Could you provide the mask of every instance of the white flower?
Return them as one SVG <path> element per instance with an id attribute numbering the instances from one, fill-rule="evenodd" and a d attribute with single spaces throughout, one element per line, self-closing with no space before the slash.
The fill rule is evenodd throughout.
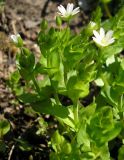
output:
<path id="1" fill-rule="evenodd" d="M 10 38 L 11 38 L 13 42 L 17 44 L 19 39 L 20 38 L 21 38 L 20 34 L 16 34 L 18 35 L 11 35 Z"/>
<path id="2" fill-rule="evenodd" d="M 58 14 L 63 18 L 68 19 L 71 17 L 75 15 L 79 12 L 80 12 L 79 7 L 78 7 L 74 9 L 74 4 L 72 3 L 68 3 L 67 6 L 66 10 L 62 5 L 58 6 L 58 10 L 59 10 Z"/>
<path id="3" fill-rule="evenodd" d="M 115 41 L 113 37 L 112 38 L 113 34 L 113 32 L 114 31 L 110 30 L 105 34 L 105 30 L 102 28 L 101 27 L 99 33 L 95 30 L 93 30 L 94 37 L 92 37 L 95 42 L 101 46 L 103 46 L 103 47 L 107 46 L 111 44 Z"/>

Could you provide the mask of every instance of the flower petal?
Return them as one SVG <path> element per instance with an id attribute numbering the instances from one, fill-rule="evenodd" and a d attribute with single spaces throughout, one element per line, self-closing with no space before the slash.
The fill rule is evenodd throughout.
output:
<path id="1" fill-rule="evenodd" d="M 98 41 L 100 40 L 95 37 L 92 37 L 93 39 L 97 44 L 101 44 L 101 41 Z"/>
<path id="2" fill-rule="evenodd" d="M 95 30 L 93 30 L 93 33 L 95 37 L 99 40 L 101 40 L 100 34 Z"/>
<path id="3" fill-rule="evenodd" d="M 77 8 L 76 8 L 72 11 L 72 15 L 74 15 L 80 12 L 80 10 L 78 6 Z"/>
<path id="4" fill-rule="evenodd" d="M 61 5 L 59 6 L 58 7 L 59 12 L 60 10 L 60 14 L 64 15 L 66 13 L 66 9 Z"/>
<path id="5" fill-rule="evenodd" d="M 74 4 L 72 3 L 68 3 L 66 11 L 67 11 L 67 14 L 71 14 L 73 10 Z"/>
<path id="6" fill-rule="evenodd" d="M 103 28 L 100 28 L 100 36 L 102 40 L 105 36 L 105 32 Z"/>
<path id="7" fill-rule="evenodd" d="M 113 31 L 111 30 L 106 33 L 106 38 L 109 39 L 112 37 L 113 33 Z"/>
<path id="8" fill-rule="evenodd" d="M 111 43 L 115 42 L 115 39 L 113 38 L 109 40 L 109 44 L 113 44 Z"/>

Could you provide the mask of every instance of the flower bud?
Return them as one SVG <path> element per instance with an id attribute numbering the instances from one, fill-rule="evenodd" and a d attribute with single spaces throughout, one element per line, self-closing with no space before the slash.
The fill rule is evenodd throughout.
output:
<path id="1" fill-rule="evenodd" d="M 97 23 L 96 23 L 92 21 L 91 20 L 87 27 L 86 32 L 88 35 L 92 35 L 93 30 L 96 30 L 98 27 Z"/>
<path id="2" fill-rule="evenodd" d="M 61 26 L 62 24 L 62 20 L 60 16 L 56 16 L 56 22 L 57 26 Z"/>
<path id="3" fill-rule="evenodd" d="M 41 23 L 41 28 L 42 30 L 46 30 L 48 28 L 48 24 L 47 20 L 43 19 Z"/>

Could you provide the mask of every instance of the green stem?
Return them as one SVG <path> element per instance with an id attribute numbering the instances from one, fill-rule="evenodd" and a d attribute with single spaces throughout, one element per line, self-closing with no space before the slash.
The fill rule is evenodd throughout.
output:
<path id="1" fill-rule="evenodd" d="M 33 74 L 32 79 L 32 80 L 36 89 L 36 90 L 40 96 L 40 88 Z"/>
<path id="2" fill-rule="evenodd" d="M 64 78 L 65 86 L 67 83 L 67 73 L 65 67 L 64 68 Z"/>
<path id="3" fill-rule="evenodd" d="M 104 2 L 104 7 L 107 15 L 110 19 L 112 16 L 109 9 L 108 5 L 105 3 Z"/>
<path id="4" fill-rule="evenodd" d="M 61 105 L 58 95 L 57 91 L 52 84 L 52 81 L 50 77 L 50 81 L 52 88 L 53 86 L 54 93 L 54 97 L 57 105 Z"/>
<path id="5" fill-rule="evenodd" d="M 102 48 L 98 49 L 98 55 L 96 61 L 96 70 L 97 68 L 99 75 L 101 73 L 102 67 L 102 54 L 101 49 Z"/>
<path id="6" fill-rule="evenodd" d="M 70 23 L 70 18 L 67 22 L 67 29 L 69 27 Z"/>
<path id="7" fill-rule="evenodd" d="M 78 119 L 79 121 L 78 116 L 78 103 L 76 102 L 78 102 L 77 100 L 74 104 L 73 108 L 74 116 L 74 121 L 77 126 L 78 123 Z"/>
<path id="8" fill-rule="evenodd" d="M 123 106 L 123 100 L 124 96 L 123 93 L 120 97 L 118 104 L 118 108 L 120 113 L 119 112 L 120 118 L 122 121 L 124 118 L 124 113 L 122 112 Z"/>
<path id="9" fill-rule="evenodd" d="M 57 105 L 61 105 L 59 98 L 57 93 L 55 91 L 54 96 L 55 100 Z"/>

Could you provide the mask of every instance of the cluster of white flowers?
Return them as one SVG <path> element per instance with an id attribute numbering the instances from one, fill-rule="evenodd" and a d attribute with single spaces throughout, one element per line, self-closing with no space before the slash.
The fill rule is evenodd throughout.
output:
<path id="1" fill-rule="evenodd" d="M 100 46 L 104 47 L 109 45 L 113 43 L 116 40 L 113 37 L 113 32 L 114 31 L 110 30 L 105 34 L 105 30 L 102 28 L 101 27 L 99 32 L 98 32 L 95 30 L 93 30 L 93 32 L 94 36 L 92 37 L 94 42 L 98 44 Z M 75 15 L 80 12 L 80 11 L 79 7 L 78 7 L 74 9 L 74 4 L 72 3 L 68 3 L 66 8 L 63 8 L 65 7 L 61 5 L 59 6 L 58 7 L 59 12 L 57 13 L 65 20 L 69 20 Z M 21 38 L 19 34 L 15 35 L 11 35 L 10 37 L 15 44 L 17 44 L 20 38 Z M 96 24 L 96 23 L 91 21 L 90 24 L 93 28 Z"/>
<path id="2" fill-rule="evenodd" d="M 94 42 L 103 47 L 107 46 L 111 44 L 115 41 L 113 37 L 113 32 L 112 30 L 108 31 L 105 35 L 105 30 L 102 28 L 101 27 L 99 32 L 98 32 L 95 30 L 93 30 L 94 38 L 93 36 L 93 40 L 96 41 Z M 79 7 L 78 7 L 74 9 L 74 4 L 72 3 L 68 3 L 66 10 L 62 5 L 58 6 L 58 8 L 59 12 L 58 12 L 61 17 L 65 19 L 68 19 L 80 12 Z M 91 21 L 90 24 L 93 28 L 96 24 L 96 23 Z"/>

